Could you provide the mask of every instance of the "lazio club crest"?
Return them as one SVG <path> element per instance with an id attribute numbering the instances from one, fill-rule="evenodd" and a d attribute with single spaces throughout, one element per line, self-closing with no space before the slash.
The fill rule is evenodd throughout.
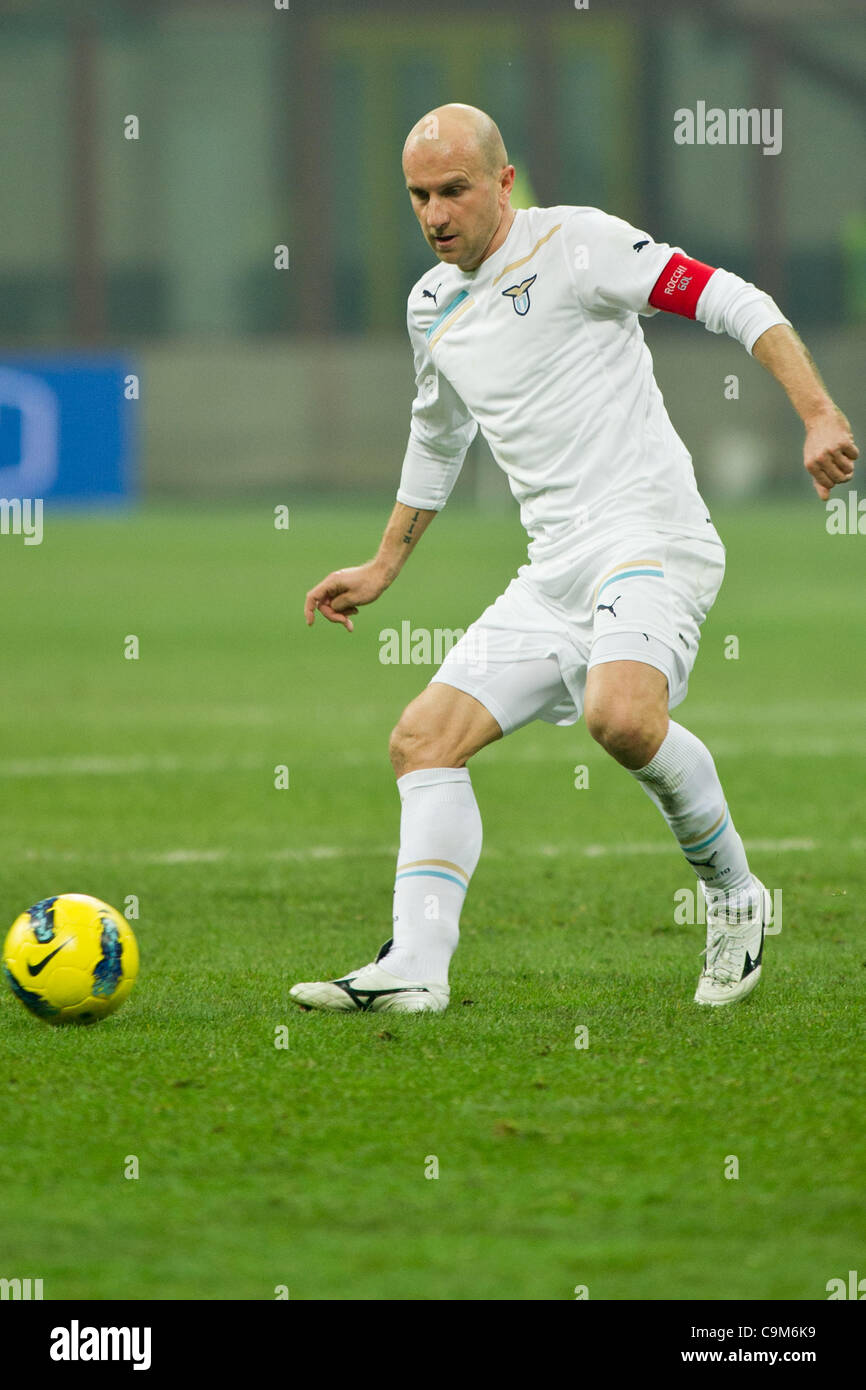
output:
<path id="1" fill-rule="evenodd" d="M 505 297 L 511 297 L 516 313 L 521 316 L 525 316 L 530 308 L 529 290 L 537 278 L 536 274 L 517 285 L 512 286 L 501 292 Z"/>

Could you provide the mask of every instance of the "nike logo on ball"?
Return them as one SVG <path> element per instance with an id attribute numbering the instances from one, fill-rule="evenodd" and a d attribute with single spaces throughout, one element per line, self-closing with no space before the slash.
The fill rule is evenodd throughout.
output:
<path id="1" fill-rule="evenodd" d="M 49 962 L 67 945 L 74 939 L 69 937 L 67 940 L 50 952 L 36 965 L 28 964 L 27 968 L 30 976 L 33 977 L 39 975 Z"/>

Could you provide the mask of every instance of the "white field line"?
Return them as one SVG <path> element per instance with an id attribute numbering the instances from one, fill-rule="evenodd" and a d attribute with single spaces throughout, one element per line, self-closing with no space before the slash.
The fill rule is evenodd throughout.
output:
<path id="1" fill-rule="evenodd" d="M 0 778 L 5 777 L 103 776 L 130 775 L 141 773 L 162 773 L 217 772 L 255 770 L 267 766 L 266 759 L 253 755 L 238 756 L 210 755 L 194 758 L 166 755 L 133 754 L 112 756 L 91 755 L 44 757 L 40 758 L 0 760 Z"/>
<path id="2" fill-rule="evenodd" d="M 698 735 L 706 744 L 712 754 L 727 757 L 742 757 L 759 759 L 764 756 L 779 758 L 832 757 L 866 757 L 866 736 L 841 733 L 837 735 L 790 734 L 780 738 L 756 729 L 747 738 L 733 739 L 725 735 L 717 737 L 698 730 Z M 607 761 L 598 746 L 583 737 L 568 744 L 565 749 L 512 745 L 505 743 L 493 743 L 486 755 L 490 757 L 498 755 L 503 762 L 518 762 L 561 764 L 573 755 L 576 762 L 584 754 L 600 763 Z M 366 757 L 355 756 L 357 761 L 368 761 Z"/>
<path id="3" fill-rule="evenodd" d="M 277 760 L 291 764 L 292 749 L 288 741 L 280 748 L 277 741 L 269 754 L 183 756 L 150 754 L 57 756 L 0 760 L 0 779 L 96 776 L 133 776 L 139 774 L 208 774 L 259 770 L 270 775 Z M 731 757 L 794 759 L 815 758 L 866 758 L 866 739 L 847 736 L 775 739 L 756 735 L 754 743 L 723 738 L 707 740 L 711 752 L 716 756 Z M 606 761 L 598 747 L 564 743 L 557 749 L 511 747 L 506 744 L 494 744 L 486 754 L 487 759 L 497 758 L 501 765 L 527 763 L 567 768 L 587 756 L 599 764 Z M 354 750 L 338 754 L 313 757 L 313 766 L 338 770 L 343 766 L 386 766 L 387 755 L 384 749 L 377 752 L 364 753 Z M 304 748 L 305 767 L 308 753 Z"/>
<path id="4" fill-rule="evenodd" d="M 93 855 L 68 850 L 27 849 L 19 856 L 27 861 L 42 860 L 76 863 L 134 862 L 147 865 L 160 866 L 230 862 L 308 862 L 333 859 L 386 858 L 396 861 L 398 849 L 395 845 L 358 848 L 342 846 L 311 846 L 300 849 L 285 848 L 274 851 L 248 851 L 226 848 L 173 850 L 161 852 L 136 851 Z M 633 856 L 674 856 L 677 847 L 672 841 L 587 844 L 583 843 L 545 844 L 520 848 L 522 858 L 590 858 Z M 808 853 L 822 850 L 825 845 L 811 838 L 745 840 L 746 850 L 765 853 Z M 490 848 L 484 850 L 484 857 L 514 861 L 514 850 Z M 843 845 L 835 844 L 833 848 L 860 849 L 864 844 L 864 840 L 852 840 Z M 6 855 L 7 860 L 16 856 Z"/>
<path id="5" fill-rule="evenodd" d="M 835 737 L 830 736 L 774 738 L 756 731 L 753 740 L 746 741 L 706 736 L 703 740 L 714 756 L 760 760 L 765 757 L 784 759 L 825 758 L 866 758 L 866 738 L 843 735 Z M 524 747 L 497 742 L 482 752 L 486 760 L 497 760 L 501 764 L 531 764 L 560 766 L 587 761 L 600 765 L 608 760 L 597 746 L 583 739 L 556 748 Z M 363 766 L 381 762 L 384 755 L 351 750 L 338 759 L 327 756 L 317 759 L 321 764 L 331 766 L 340 762 L 354 766 Z"/>
<path id="6" fill-rule="evenodd" d="M 112 710 L 111 723 L 123 727 L 150 726 L 172 727 L 214 725 L 264 727 L 272 724 L 280 731 L 286 726 L 287 705 L 205 705 L 187 706 L 177 703 L 150 708 Z M 770 731 L 783 726 L 802 726 L 805 733 L 814 728 L 818 715 L 815 701 L 783 701 L 770 704 L 762 702 L 746 708 L 733 704 L 710 704 L 695 698 L 682 713 L 689 726 L 697 725 L 697 731 L 730 726 L 759 734 L 764 729 Z M 394 715 L 380 703 L 354 706 L 350 710 L 340 711 L 341 727 L 381 725 L 383 742 L 387 742 L 387 720 Z M 834 695 L 832 705 L 833 721 L 841 727 L 866 723 L 866 701 L 850 700 L 840 702 Z M 83 708 L 67 712 L 64 717 L 67 727 L 104 727 L 104 710 Z M 13 719 L 4 713 L 0 722 L 14 728 Z"/>

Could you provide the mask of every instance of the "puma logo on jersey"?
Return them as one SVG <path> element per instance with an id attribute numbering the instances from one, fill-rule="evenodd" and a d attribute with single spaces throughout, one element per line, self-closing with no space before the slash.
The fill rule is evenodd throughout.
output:
<path id="1" fill-rule="evenodd" d="M 516 313 L 521 316 L 526 315 L 530 307 L 529 290 L 537 278 L 536 274 L 519 284 L 507 288 L 502 292 L 503 296 L 511 297 Z"/>
<path id="2" fill-rule="evenodd" d="M 436 307 L 438 307 L 437 300 L 438 291 L 441 286 L 441 282 L 439 282 L 434 292 L 427 289 L 422 290 L 422 297 L 428 297 L 432 299 Z"/>

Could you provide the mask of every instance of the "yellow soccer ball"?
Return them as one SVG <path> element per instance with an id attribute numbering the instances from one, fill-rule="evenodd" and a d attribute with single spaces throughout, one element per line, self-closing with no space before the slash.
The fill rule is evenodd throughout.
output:
<path id="1" fill-rule="evenodd" d="M 66 894 L 41 900 L 17 918 L 8 932 L 3 951 L 3 972 L 14 994 L 34 1015 L 50 1023 L 94 1023 L 115 1011 L 127 998 L 138 974 L 139 956 L 136 938 L 127 920 L 106 902 L 83 894 Z"/>

